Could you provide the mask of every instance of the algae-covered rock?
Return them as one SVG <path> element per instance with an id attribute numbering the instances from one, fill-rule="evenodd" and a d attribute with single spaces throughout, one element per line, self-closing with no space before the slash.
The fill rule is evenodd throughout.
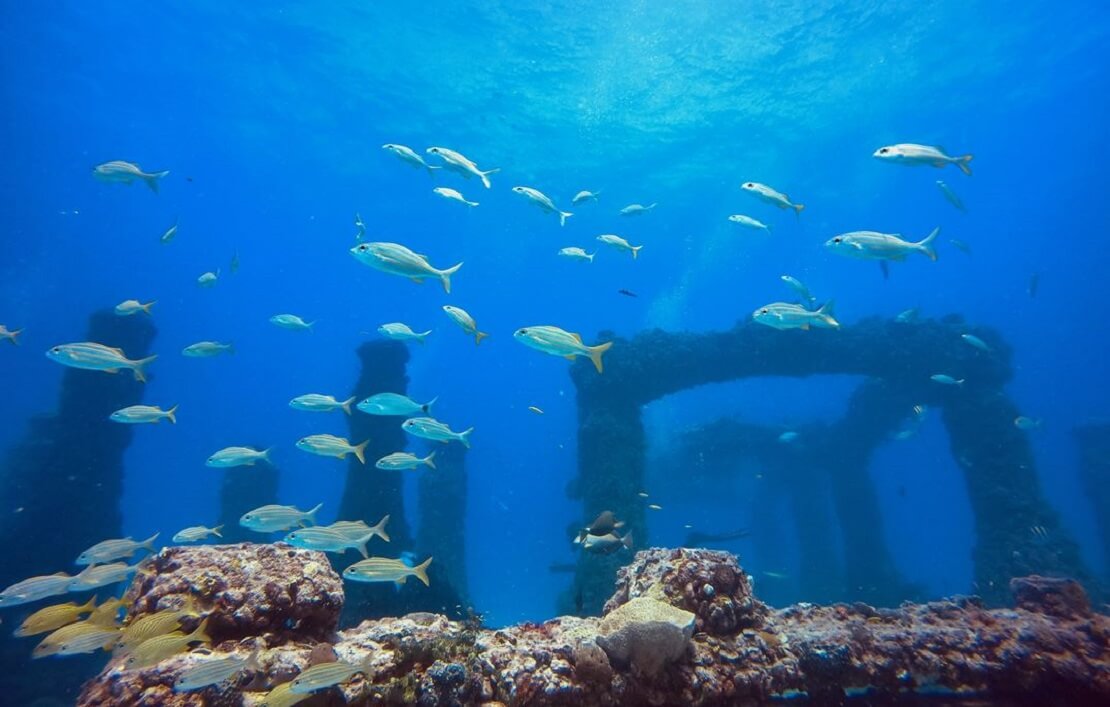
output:
<path id="1" fill-rule="evenodd" d="M 630 663 L 640 671 L 649 675 L 657 673 L 663 666 L 680 658 L 684 653 L 694 631 L 695 614 L 648 597 L 640 597 L 629 601 L 613 611 L 602 619 L 599 634 L 596 641 L 612 661 L 623 664 Z"/>

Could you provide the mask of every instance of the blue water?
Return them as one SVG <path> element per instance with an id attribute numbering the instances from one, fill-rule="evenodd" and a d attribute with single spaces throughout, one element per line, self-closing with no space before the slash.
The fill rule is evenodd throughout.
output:
<path id="1" fill-rule="evenodd" d="M 1106 331 L 1107 185 L 1110 14 L 1098 3 L 662 3 L 299 3 L 237 4 L 200 2 L 7 3 L 0 7 L 3 137 L 0 323 L 26 329 L 21 348 L 1 348 L 0 448 L 19 439 L 30 416 L 53 410 L 63 369 L 41 355 L 51 345 L 82 340 L 89 314 L 128 298 L 156 299 L 157 359 L 143 402 L 180 408 L 180 424 L 139 428 L 126 457 L 125 532 L 141 536 L 215 521 L 222 471 L 203 466 L 212 451 L 231 444 L 272 444 L 282 472 L 280 499 L 306 508 L 324 501 L 321 521 L 333 521 L 347 466 L 293 448 L 306 433 L 347 431 L 340 417 L 297 413 L 287 401 L 307 391 L 345 395 L 358 373 L 353 350 L 387 320 L 435 330 L 426 347 L 412 347 L 410 394 L 420 400 L 438 395 L 437 418 L 477 430 L 469 457 L 467 548 L 472 601 L 493 625 L 549 617 L 567 580 L 547 567 L 575 559 L 564 529 L 583 512 L 563 491 L 576 472 L 576 404 L 567 362 L 518 345 L 510 334 L 521 325 L 552 323 L 594 339 L 603 328 L 627 337 L 650 327 L 697 331 L 726 329 L 764 303 L 791 298 L 779 275 L 800 277 L 820 299 L 835 298 L 842 324 L 919 307 L 924 317 L 955 313 L 998 330 L 1014 348 L 1015 377 L 1007 389 L 1026 414 L 1046 421 L 1032 436 L 1042 488 L 1093 569 L 1102 570 L 1090 505 L 1080 490 L 1072 428 L 1110 413 Z M 935 416 L 916 438 L 880 449 L 871 469 L 886 512 L 884 529 L 901 571 L 935 595 L 971 591 L 971 518 L 963 482 Z M 853 383 L 834 379 L 759 380 L 689 391 L 652 404 L 645 417 L 655 452 L 688 426 L 734 412 L 754 422 L 785 425 L 840 415 Z M 653 476 L 653 542 L 676 545 L 692 517 L 721 528 L 750 521 L 748 500 Z M 821 247 L 832 234 L 866 228 L 919 238 L 941 225 L 938 263 L 911 257 L 884 280 L 874 264 L 842 258 Z M 358 211 L 371 239 L 403 242 L 441 267 L 464 261 L 449 297 L 432 281 L 421 286 L 363 267 L 350 257 Z M 448 173 L 431 180 L 380 149 L 386 142 L 455 148 L 495 173 L 492 190 Z M 870 157 L 876 148 L 901 141 L 943 145 L 954 154 L 974 153 L 974 174 L 884 164 Z M 118 158 L 169 171 L 160 192 L 94 181 L 91 167 Z M 516 184 L 540 188 L 565 209 L 578 189 L 602 190 L 600 202 L 579 206 L 565 227 L 509 191 Z M 645 246 L 639 259 L 605 249 L 591 265 L 556 257 L 564 245 L 594 249 L 600 233 L 617 233 Z M 738 190 L 748 179 L 773 185 L 807 206 L 800 218 L 760 203 Z M 492 337 L 477 348 L 439 310 L 444 303 L 465 307 Z M 201 339 L 234 340 L 237 356 L 207 360 L 184 359 L 180 348 Z M 793 572 L 789 537 L 780 556 L 740 555 L 749 571 Z M 318 321 L 311 336 L 279 330 L 266 321 L 284 311 Z M 770 236 L 742 231 L 725 218 L 746 213 L 774 226 Z M 451 186 L 482 205 L 470 210 L 432 195 L 434 185 Z M 944 179 L 970 207 L 966 215 L 948 205 L 933 183 Z M 616 210 L 633 201 L 659 206 L 641 219 L 621 219 Z M 223 277 L 213 289 L 198 289 L 196 277 L 220 266 Z M 177 239 L 165 246 L 158 238 L 178 218 Z M 971 244 L 970 258 L 947 243 L 951 237 Z M 232 277 L 227 264 L 237 250 L 243 267 Z M 1025 292 L 1034 272 L 1041 278 L 1035 299 Z"/>

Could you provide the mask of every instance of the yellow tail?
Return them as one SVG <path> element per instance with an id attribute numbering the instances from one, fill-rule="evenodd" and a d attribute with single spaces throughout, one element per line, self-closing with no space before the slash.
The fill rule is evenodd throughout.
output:
<path id="1" fill-rule="evenodd" d="M 146 383 L 145 366 L 156 359 L 158 355 L 153 355 L 133 362 L 132 370 L 135 380 Z"/>
<path id="2" fill-rule="evenodd" d="M 969 176 L 972 176 L 972 171 L 969 165 L 970 161 L 973 159 L 973 155 L 969 154 L 957 158 L 956 164 L 963 173 Z"/>
<path id="3" fill-rule="evenodd" d="M 358 459 L 360 463 L 365 464 L 366 462 L 364 452 L 370 440 L 367 440 L 362 443 L 354 447 L 353 451 L 355 455 Z"/>
<path id="4" fill-rule="evenodd" d="M 179 405 L 174 405 L 170 410 L 166 411 L 166 416 L 172 424 L 176 424 L 176 418 L 175 414 L 178 409 Z"/>
<path id="5" fill-rule="evenodd" d="M 427 570 L 433 559 L 431 556 L 426 561 L 417 566 L 412 568 L 415 576 L 423 582 L 426 586 L 430 586 Z"/>
<path id="6" fill-rule="evenodd" d="M 386 514 L 376 525 L 371 528 L 371 531 L 375 533 L 385 541 L 391 543 L 391 539 L 385 529 L 386 525 L 390 519 L 390 515 Z"/>
<path id="7" fill-rule="evenodd" d="M 489 337 L 488 333 L 477 331 L 475 335 L 475 342 L 478 346 L 482 340 Z"/>
<path id="8" fill-rule="evenodd" d="M 341 404 L 342 408 L 347 415 L 351 415 L 351 407 L 352 403 L 356 400 L 356 397 L 352 396 Z"/>
<path id="9" fill-rule="evenodd" d="M 207 630 L 208 618 L 206 617 L 200 624 L 188 637 L 191 642 L 198 642 L 211 643 L 211 639 L 207 634 Z"/>
<path id="10" fill-rule="evenodd" d="M 602 355 L 612 347 L 612 342 L 607 342 L 596 346 L 587 347 L 589 357 L 599 374 L 603 372 L 603 368 Z"/>

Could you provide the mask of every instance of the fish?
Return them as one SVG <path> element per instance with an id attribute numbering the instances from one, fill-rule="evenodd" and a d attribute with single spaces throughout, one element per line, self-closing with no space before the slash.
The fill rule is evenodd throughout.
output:
<path id="1" fill-rule="evenodd" d="M 751 217 L 741 214 L 735 214 L 728 217 L 729 221 L 753 230 L 762 230 L 768 232 L 772 229 L 767 225 Z"/>
<path id="2" fill-rule="evenodd" d="M 447 443 L 452 440 L 460 441 L 468 450 L 471 446 L 470 436 L 474 429 L 473 427 L 458 433 L 451 431 L 447 425 L 430 417 L 418 417 L 405 420 L 402 424 L 402 429 L 412 435 L 426 439 Z"/>
<path id="3" fill-rule="evenodd" d="M 111 597 L 95 608 L 86 620 L 91 623 L 114 627 L 118 625 L 120 610 L 128 607 L 130 603 L 118 597 Z"/>
<path id="4" fill-rule="evenodd" d="M 924 255 L 934 262 L 938 259 L 933 244 L 941 229 L 937 226 L 929 235 L 919 242 L 904 241 L 898 234 L 888 234 L 872 231 L 856 231 L 835 236 L 826 241 L 825 246 L 835 253 L 861 259 L 903 261 L 910 254 L 919 253 Z"/>
<path id="5" fill-rule="evenodd" d="M 753 320 L 761 324 L 780 330 L 795 329 L 808 330 L 812 327 L 837 329 L 841 326 L 834 316 L 833 309 L 833 301 L 829 300 L 816 310 L 811 311 L 799 305 L 779 302 L 766 305 L 756 310 L 752 316 Z"/>
<path id="6" fill-rule="evenodd" d="M 119 629 L 85 621 L 79 621 L 62 627 L 49 634 L 35 648 L 32 653 L 32 658 L 37 659 L 49 656 L 62 656 L 89 653 L 99 650 L 107 650 L 118 636 Z"/>
<path id="7" fill-rule="evenodd" d="M 484 171 L 479 169 L 475 163 L 456 151 L 446 148 L 433 146 L 426 149 L 426 153 L 435 155 L 444 161 L 443 167 L 467 178 L 474 176 L 478 177 L 486 189 L 491 188 L 489 175 L 499 172 L 499 168 Z"/>
<path id="8" fill-rule="evenodd" d="M 133 424 L 149 423 L 155 424 L 167 418 L 172 424 L 176 424 L 176 412 L 179 406 L 175 405 L 168 410 L 163 410 L 157 406 L 135 405 L 115 411 L 109 416 L 110 420 L 118 423 Z"/>
<path id="9" fill-rule="evenodd" d="M 220 274 L 220 269 L 218 268 L 214 271 L 208 271 L 199 276 L 196 281 L 198 286 L 204 288 L 210 288 L 216 285 L 218 282 Z"/>
<path id="10" fill-rule="evenodd" d="M 212 341 L 202 341 L 189 345 L 182 350 L 182 355 L 195 358 L 212 357 L 224 354 L 235 354 L 234 343 L 223 343 Z"/>
<path id="11" fill-rule="evenodd" d="M 1039 288 L 1039 280 L 1040 278 L 1039 273 L 1034 273 L 1030 278 L 1027 288 L 1027 293 L 1030 298 L 1035 298 Z"/>
<path id="12" fill-rule="evenodd" d="M 648 498 L 649 494 L 646 492 L 638 492 L 638 496 L 642 498 Z"/>
<path id="13" fill-rule="evenodd" d="M 434 397 L 426 403 L 421 404 L 402 394 L 392 393 L 380 393 L 368 397 L 357 404 L 358 409 L 366 414 L 385 416 L 410 416 L 422 414 L 430 414 L 432 406 L 438 401 L 438 397 Z"/>
<path id="14" fill-rule="evenodd" d="M 168 244 L 176 237 L 178 229 L 178 220 L 175 219 L 174 224 L 167 229 L 160 237 L 160 242 L 164 244 Z"/>
<path id="15" fill-rule="evenodd" d="M 302 438 L 296 444 L 297 448 L 316 455 L 334 457 L 341 459 L 345 459 L 347 455 L 353 453 L 361 464 L 365 464 L 364 451 L 370 440 L 368 440 L 353 446 L 347 439 L 329 434 L 317 434 Z"/>
<path id="16" fill-rule="evenodd" d="M 143 180 L 151 190 L 158 194 L 159 188 L 159 181 L 169 174 L 169 169 L 146 174 L 137 164 L 121 160 L 117 160 L 101 164 L 93 168 L 93 176 L 100 181 L 108 183 L 121 183 L 129 185 L 136 180 Z"/>
<path id="17" fill-rule="evenodd" d="M 476 321 L 470 314 L 461 308 L 449 305 L 445 305 L 441 308 L 466 334 L 474 336 L 476 345 L 480 344 L 481 340 L 488 337 L 490 334 L 478 330 Z"/>
<path id="18" fill-rule="evenodd" d="M 896 315 L 895 321 L 899 323 L 911 323 L 917 320 L 918 314 L 918 308 L 912 308 L 903 311 Z"/>
<path id="19" fill-rule="evenodd" d="M 174 681 L 173 688 L 175 692 L 187 692 L 223 683 L 242 672 L 256 672 L 261 670 L 258 661 L 258 651 L 254 650 L 246 657 L 231 655 L 222 658 L 206 659 L 190 666 L 182 671 Z"/>
<path id="20" fill-rule="evenodd" d="M 5 340 L 14 345 L 19 345 L 18 337 L 25 329 L 10 330 L 4 325 L 0 325 L 0 340 Z"/>
<path id="21" fill-rule="evenodd" d="M 688 533 L 683 544 L 684 547 L 699 547 L 711 542 L 723 542 L 745 538 L 750 536 L 751 532 L 748 528 L 736 529 L 738 530 L 719 533 L 710 533 L 694 530 Z"/>
<path id="22" fill-rule="evenodd" d="M 398 452 L 390 454 L 378 460 L 375 465 L 377 469 L 388 470 L 412 470 L 424 465 L 435 470 L 434 459 L 436 452 L 432 451 L 428 456 L 421 458 L 409 453 L 403 452 Z"/>
<path id="23" fill-rule="evenodd" d="M 26 637 L 54 631 L 77 621 L 82 614 L 90 613 L 95 609 L 96 597 L 92 597 L 89 601 L 82 605 L 72 602 L 48 606 L 38 610 L 26 618 L 12 634 L 17 637 Z"/>
<path id="24" fill-rule="evenodd" d="M 524 197 L 540 208 L 544 212 L 557 214 L 560 222 L 560 226 L 564 226 L 567 218 L 574 215 L 570 212 L 563 211 L 556 207 L 552 199 L 538 190 L 530 187 L 517 186 L 512 188 L 513 192 Z"/>
<path id="25" fill-rule="evenodd" d="M 963 386 L 965 379 L 958 379 L 958 380 L 951 376 L 946 374 L 935 374 L 930 376 L 931 380 L 941 384 L 959 386 Z"/>
<path id="26" fill-rule="evenodd" d="M 54 346 L 46 352 L 47 358 L 63 365 L 75 368 L 115 373 L 122 369 L 130 369 L 136 381 L 146 382 L 145 367 L 158 357 L 154 355 L 136 360 L 129 360 L 120 348 L 112 348 L 95 342 L 82 342 Z"/>
<path id="27" fill-rule="evenodd" d="M 921 423 L 925 418 L 929 408 L 923 404 L 916 404 L 911 409 L 916 422 Z"/>
<path id="28" fill-rule="evenodd" d="M 288 403 L 291 408 L 302 411 L 319 412 L 331 412 L 337 410 L 343 410 L 347 415 L 351 415 L 351 404 L 357 399 L 353 396 L 342 402 L 330 395 L 316 394 L 304 394 L 293 399 Z"/>
<path id="29" fill-rule="evenodd" d="M 156 533 L 143 541 L 136 541 L 129 537 L 121 539 L 111 539 L 100 542 L 90 547 L 81 553 L 76 560 L 76 565 L 87 565 L 108 563 L 120 559 L 132 557 L 139 550 L 154 551 L 154 543 L 161 533 Z"/>
<path id="30" fill-rule="evenodd" d="M 188 634 L 178 631 L 149 638 L 133 648 L 123 663 L 123 668 L 127 670 L 144 668 L 158 663 L 165 659 L 184 651 L 193 643 L 210 643 L 210 639 L 207 634 L 207 617 L 198 626 L 192 633 Z"/>
<path id="31" fill-rule="evenodd" d="M 587 190 L 581 190 L 572 199 L 572 205 L 576 205 L 588 201 L 597 201 L 601 191 L 592 192 Z"/>
<path id="32" fill-rule="evenodd" d="M 582 540 L 581 544 L 584 550 L 598 554 L 606 555 L 617 551 L 622 548 L 631 549 L 633 540 L 631 531 L 621 538 L 614 532 L 603 535 L 599 535 L 589 534 Z"/>
<path id="33" fill-rule="evenodd" d="M 428 164 L 422 157 L 409 147 L 403 145 L 387 143 L 382 145 L 382 148 L 413 168 L 424 169 L 430 176 L 434 176 L 435 170 L 439 170 L 443 167 Z"/>
<path id="34" fill-rule="evenodd" d="M 636 293 L 626 289 L 618 289 L 617 293 L 632 298 L 637 298 L 638 296 Z"/>
<path id="35" fill-rule="evenodd" d="M 188 618 L 200 618 L 200 614 L 191 595 L 185 595 L 181 608 L 171 609 L 166 609 L 153 613 L 141 615 L 123 628 L 114 645 L 114 649 L 119 652 L 127 652 L 154 637 L 166 635 L 178 630 L 183 619 Z"/>
<path id="36" fill-rule="evenodd" d="M 662 506 L 661 506 L 657 504 L 650 504 L 646 507 L 652 510 L 658 511 L 662 510 Z"/>
<path id="37" fill-rule="evenodd" d="M 584 261 L 592 263 L 596 253 L 588 253 L 583 249 L 579 247 L 566 247 L 559 250 L 557 254 L 565 257 L 576 260 Z"/>
<path id="38" fill-rule="evenodd" d="M 349 251 L 356 260 L 363 264 L 381 271 L 408 278 L 419 283 L 428 278 L 439 278 L 446 293 L 450 293 L 451 277 L 463 266 L 462 261 L 447 269 L 437 269 L 430 264 L 427 257 L 416 253 L 406 247 L 395 243 L 381 242 L 359 243 Z"/>
<path id="39" fill-rule="evenodd" d="M 142 312 L 148 315 L 152 315 L 151 309 L 156 302 L 156 300 L 143 304 L 135 299 L 126 300 L 115 306 L 114 313 L 118 316 L 130 316 Z"/>
<path id="40" fill-rule="evenodd" d="M 290 682 L 290 694 L 309 694 L 347 682 L 356 674 L 363 673 L 363 668 L 341 661 L 319 663 L 304 670 Z"/>
<path id="41" fill-rule="evenodd" d="M 431 190 L 437 195 L 449 200 L 461 203 L 471 208 L 479 206 L 479 202 L 467 200 L 460 192 L 452 188 L 442 187 L 438 187 Z"/>
<path id="42" fill-rule="evenodd" d="M 804 306 L 808 309 L 813 307 L 816 303 L 816 298 L 810 292 L 806 286 L 800 280 L 789 275 L 783 275 L 779 278 L 802 297 Z"/>
<path id="43" fill-rule="evenodd" d="M 1035 536 L 1040 538 L 1044 538 L 1048 536 L 1048 530 L 1043 526 L 1038 525 L 1034 525 L 1029 528 L 1031 534 Z"/>
<path id="44" fill-rule="evenodd" d="M 269 322 L 281 328 L 296 331 L 307 331 L 311 332 L 316 321 L 306 322 L 299 316 L 288 313 L 275 315 L 269 318 Z"/>
<path id="45" fill-rule="evenodd" d="M 408 325 L 401 323 L 387 323 L 378 327 L 377 331 L 384 336 L 393 340 L 408 341 L 415 341 L 420 344 L 424 344 L 426 337 L 432 333 L 432 329 L 422 333 L 418 333 L 412 330 Z"/>
<path id="46" fill-rule="evenodd" d="M 645 206 L 641 204 L 635 203 L 622 208 L 619 213 L 622 216 L 628 217 L 633 216 L 640 216 L 654 209 L 658 205 L 655 203 Z"/>
<path id="47" fill-rule="evenodd" d="M 784 443 L 790 443 L 796 441 L 799 437 L 799 433 L 795 431 L 787 431 L 780 434 L 777 438 L 779 442 Z"/>
<path id="48" fill-rule="evenodd" d="M 360 214 L 357 211 L 354 220 L 354 224 L 358 230 L 355 236 L 355 241 L 362 241 L 366 232 L 366 226 L 362 219 Z"/>
<path id="49" fill-rule="evenodd" d="M 358 562 L 346 568 L 343 572 L 343 577 L 349 580 L 363 582 L 394 582 L 400 584 L 404 584 L 409 576 L 414 576 L 426 585 L 430 586 L 427 569 L 434 558 L 430 557 L 421 564 L 414 566 L 409 566 L 400 559 L 394 559 L 379 557 L 374 557 Z"/>
<path id="50" fill-rule="evenodd" d="M 1043 423 L 1042 419 L 1023 416 L 1019 416 L 1014 419 L 1014 424 L 1018 429 L 1027 431 L 1030 430 L 1039 429 Z"/>
<path id="51" fill-rule="evenodd" d="M 778 191 L 771 187 L 763 184 L 749 181 L 742 184 L 741 189 L 762 201 L 783 209 L 793 209 L 796 215 L 800 215 L 801 211 L 805 208 L 803 204 L 792 203 L 787 195 Z"/>
<path id="52" fill-rule="evenodd" d="M 956 239 L 950 239 L 949 243 L 954 247 L 968 255 L 971 255 L 971 248 L 966 242 Z"/>
<path id="53" fill-rule="evenodd" d="M 785 573 L 773 571 L 764 571 L 759 573 L 769 578 L 779 580 L 784 580 L 789 578 L 789 575 Z"/>
<path id="54" fill-rule="evenodd" d="M 578 356 L 584 356 L 590 359 L 599 374 L 603 372 L 602 355 L 612 347 L 612 341 L 590 346 L 584 344 L 580 335 L 549 325 L 538 325 L 520 328 L 514 332 L 514 339 L 525 345 L 548 354 L 573 360 Z"/>
<path id="55" fill-rule="evenodd" d="M 206 466 L 217 468 L 231 468 L 241 466 L 252 466 L 258 461 L 264 461 L 271 464 L 270 453 L 273 449 L 257 450 L 249 447 L 233 446 L 221 449 L 209 457 L 206 462 Z"/>
<path id="56" fill-rule="evenodd" d="M 598 536 L 602 536 L 614 533 L 615 531 L 624 527 L 625 523 L 617 520 L 614 513 L 608 509 L 600 513 L 593 522 L 581 530 L 574 541 L 575 544 L 581 544 L 589 535 Z"/>
<path id="57" fill-rule="evenodd" d="M 116 563 L 91 565 L 87 567 L 72 579 L 68 587 L 68 591 L 73 592 L 85 591 L 122 582 L 127 579 L 139 569 L 141 562 L 131 566 L 121 562 Z"/>
<path id="58" fill-rule="evenodd" d="M 538 407 L 534 406 L 528 406 L 528 410 L 538 415 L 545 415 L 544 411 Z"/>
<path id="59" fill-rule="evenodd" d="M 972 153 L 956 157 L 948 156 L 943 147 L 907 143 L 880 147 L 873 153 L 873 157 L 882 161 L 914 166 L 921 166 L 928 165 L 939 168 L 952 164 L 956 166 L 965 174 L 970 176 L 972 171 L 969 165 L 973 158 Z"/>
<path id="60" fill-rule="evenodd" d="M 598 235 L 597 240 L 616 249 L 630 252 L 634 260 L 638 258 L 638 252 L 642 249 L 643 245 L 637 246 L 632 246 L 628 241 L 621 237 L 613 234 Z"/>
<path id="61" fill-rule="evenodd" d="M 337 521 L 328 526 L 322 526 L 339 533 L 349 538 L 357 538 L 369 533 L 380 538 L 386 542 L 392 541 L 385 528 L 390 519 L 390 515 L 386 514 L 375 526 L 369 526 L 363 520 L 353 521 Z"/>
<path id="62" fill-rule="evenodd" d="M 291 707 L 311 697 L 307 694 L 295 694 L 290 691 L 291 685 L 290 681 L 276 686 L 267 693 L 260 701 L 257 707 Z"/>
<path id="63" fill-rule="evenodd" d="M 258 532 L 273 532 L 287 530 L 299 526 L 316 525 L 315 516 L 323 504 L 321 503 L 305 513 L 295 507 L 272 504 L 260 507 L 246 513 L 241 517 L 239 522 L 241 526 Z"/>
<path id="64" fill-rule="evenodd" d="M 985 342 L 977 336 L 970 334 L 962 334 L 961 338 L 970 345 L 982 351 L 987 352 L 992 351 L 991 347 Z"/>
<path id="65" fill-rule="evenodd" d="M 947 201 L 960 211 L 965 212 L 967 211 L 966 207 L 957 194 L 942 180 L 937 180 L 935 183 L 942 194 Z"/>
<path id="66" fill-rule="evenodd" d="M 204 526 L 194 526 L 188 527 L 180 531 L 172 537 L 172 541 L 176 543 L 184 543 L 195 542 L 205 540 L 210 536 L 223 537 L 221 532 L 224 526 L 218 525 L 212 528 Z"/>
<path id="67" fill-rule="evenodd" d="M 359 537 L 353 537 L 337 530 L 326 527 L 310 527 L 293 530 L 283 538 L 283 542 L 298 548 L 343 554 L 348 549 L 357 549 L 365 559 L 369 556 L 365 546 L 376 534 L 369 530 Z"/>

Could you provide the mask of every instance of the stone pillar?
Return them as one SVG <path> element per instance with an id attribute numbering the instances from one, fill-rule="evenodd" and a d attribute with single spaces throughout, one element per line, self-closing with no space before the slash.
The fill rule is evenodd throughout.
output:
<path id="1" fill-rule="evenodd" d="M 1104 555 L 1104 570 L 1110 583 L 1110 422 L 1088 424 L 1078 427 L 1075 432 L 1079 446 L 1081 479 L 1092 504 Z"/>
<path id="2" fill-rule="evenodd" d="M 437 581 L 445 581 L 453 587 L 458 599 L 465 605 L 468 595 L 465 550 L 465 524 L 467 489 L 466 468 L 466 448 L 455 442 L 437 446 L 435 459 L 436 469 L 421 468 L 417 471 L 420 514 L 416 543 L 420 558 L 430 555 L 434 558 L 433 564 Z"/>

